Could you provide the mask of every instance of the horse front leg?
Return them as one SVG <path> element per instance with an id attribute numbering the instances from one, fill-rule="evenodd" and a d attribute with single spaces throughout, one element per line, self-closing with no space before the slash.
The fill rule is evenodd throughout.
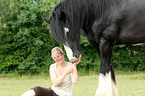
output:
<path id="1" fill-rule="evenodd" d="M 111 64 L 112 49 L 113 47 L 107 40 L 103 39 L 102 38 L 99 46 L 100 50 L 101 63 L 100 68 L 100 74 L 99 79 L 98 90 L 97 88 L 95 96 L 118 96 L 118 90 L 116 86 L 115 80 L 115 76 L 114 72 L 113 67 Z"/>

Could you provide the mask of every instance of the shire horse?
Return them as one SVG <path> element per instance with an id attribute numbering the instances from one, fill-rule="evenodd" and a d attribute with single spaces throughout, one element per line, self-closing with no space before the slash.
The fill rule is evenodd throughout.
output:
<path id="1" fill-rule="evenodd" d="M 118 96 L 118 90 L 116 84 L 114 71 L 111 62 L 112 50 L 115 45 L 122 44 L 132 44 L 145 43 L 145 0 L 64 0 L 55 6 L 51 14 L 50 19 L 43 17 L 44 21 L 50 24 L 51 33 L 52 35 L 55 39 L 63 44 L 67 54 L 67 56 L 71 62 L 74 62 L 78 56 L 80 55 L 79 48 L 80 40 L 81 28 L 84 32 L 88 40 L 97 50 L 99 54 L 101 62 L 100 67 L 100 71 L 98 88 L 97 88 L 95 96 Z"/>

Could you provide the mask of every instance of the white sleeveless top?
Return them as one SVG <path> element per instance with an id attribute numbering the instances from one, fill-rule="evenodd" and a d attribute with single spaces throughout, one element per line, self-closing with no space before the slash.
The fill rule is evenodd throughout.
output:
<path id="1" fill-rule="evenodd" d="M 69 73 L 64 79 L 60 85 L 56 87 L 55 87 L 53 84 L 51 88 L 57 95 L 62 96 L 72 96 L 73 84 L 71 80 L 71 77 Z M 58 73 L 57 67 L 57 63 L 53 64 L 55 65 L 55 70 L 57 75 L 59 76 Z M 67 63 L 67 67 L 69 67 L 69 63 Z"/>

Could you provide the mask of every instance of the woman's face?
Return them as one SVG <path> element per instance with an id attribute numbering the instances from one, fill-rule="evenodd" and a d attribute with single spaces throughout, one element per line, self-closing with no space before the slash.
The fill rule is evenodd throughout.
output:
<path id="1" fill-rule="evenodd" d="M 54 60 L 57 64 L 62 64 L 64 61 L 64 54 L 56 54 L 52 56 Z"/>

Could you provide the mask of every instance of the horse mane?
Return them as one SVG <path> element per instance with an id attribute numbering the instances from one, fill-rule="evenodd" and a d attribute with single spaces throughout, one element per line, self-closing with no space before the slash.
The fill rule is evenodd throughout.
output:
<path id="1" fill-rule="evenodd" d="M 63 28 L 66 27 L 69 29 L 68 38 L 69 38 L 73 41 L 72 42 L 77 42 L 75 43 L 79 44 L 80 38 L 80 30 L 85 26 L 86 29 L 89 29 L 90 27 L 96 19 L 96 18 L 100 18 L 102 15 L 106 14 L 107 11 L 106 10 L 110 8 L 112 6 L 118 6 L 119 2 L 124 1 L 122 0 L 64 0 L 54 7 L 54 8 L 51 15 L 51 19 L 50 26 L 52 35 L 57 41 L 61 42 L 61 43 L 66 45 L 66 41 L 67 41 L 66 35 Z M 71 42 L 69 43 L 71 44 Z"/>

